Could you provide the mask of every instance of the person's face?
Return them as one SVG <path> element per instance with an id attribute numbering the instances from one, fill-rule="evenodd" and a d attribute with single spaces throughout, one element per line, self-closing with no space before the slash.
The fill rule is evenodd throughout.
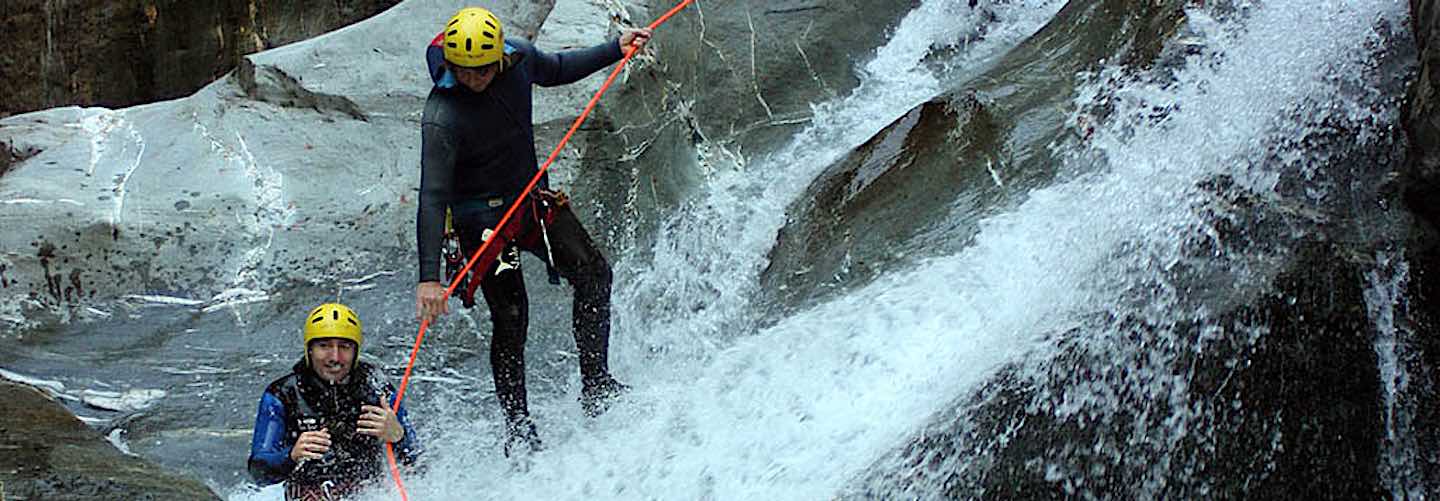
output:
<path id="1" fill-rule="evenodd" d="M 347 339 L 333 338 L 325 338 L 311 342 L 308 351 L 311 366 L 320 377 L 333 384 L 339 383 L 345 379 L 352 368 L 356 353 L 355 343 Z"/>
<path id="2" fill-rule="evenodd" d="M 448 66 L 458 81 L 471 90 L 478 93 L 484 91 L 498 73 L 499 66 L 498 62 L 477 68 L 469 68 L 451 64 Z"/>

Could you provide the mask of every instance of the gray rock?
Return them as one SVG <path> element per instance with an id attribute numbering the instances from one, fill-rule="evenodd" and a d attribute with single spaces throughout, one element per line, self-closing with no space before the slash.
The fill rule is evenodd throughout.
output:
<path id="1" fill-rule="evenodd" d="M 7 287 L 0 289 L 0 312 L 10 318 L 64 304 L 148 293 L 213 304 L 238 292 L 257 297 L 288 283 L 326 284 L 411 262 L 413 238 L 415 187 L 418 183 L 418 115 L 431 84 L 423 62 L 424 47 L 453 9 L 447 2 L 412 1 L 381 14 L 372 22 L 252 56 L 240 70 L 185 99 L 126 109 L 60 108 L 0 120 L 0 144 L 29 158 L 10 164 L 0 188 L 7 231 L 0 239 L 0 275 Z M 495 6 L 520 35 L 535 33 L 549 6 L 518 1 Z M 580 104 L 555 99 L 549 106 L 579 108 Z"/>
<path id="2" fill-rule="evenodd" d="M 1053 160 L 1043 146 L 1052 142 L 1084 140 L 1068 132 L 1064 110 L 1074 97 L 1075 74 L 1096 69 L 1108 58 L 1151 62 L 1160 57 L 1164 43 L 1183 19 L 1180 2 L 1111 0 L 1098 2 L 1072 2 L 1058 13 L 1052 25 L 1008 54 L 992 68 L 955 89 L 913 109 L 820 175 L 788 210 L 792 223 L 783 228 L 761 281 L 774 316 L 869 281 L 884 271 L 912 259 L 958 252 L 977 231 L 977 222 L 1016 203 L 1023 194 L 1054 179 Z M 926 238 L 926 232 L 939 232 L 944 238 Z"/>
<path id="3" fill-rule="evenodd" d="M 860 82 L 852 72 L 857 62 L 871 56 L 906 13 L 918 5 L 919 1 L 853 2 L 834 1 L 778 2 L 748 0 L 711 5 L 699 2 L 672 18 L 651 43 L 651 50 L 637 56 L 622 85 L 600 104 L 606 113 L 590 122 L 599 136 L 580 152 L 582 169 L 572 185 L 577 198 L 590 204 L 585 210 L 595 216 L 604 215 L 606 230 L 597 236 L 605 247 L 630 249 L 643 258 L 664 215 L 682 206 L 704 178 L 717 170 L 738 169 L 745 158 L 757 158 L 773 151 L 810 119 L 811 105 L 848 93 Z M 679 3 L 668 0 L 647 0 L 612 14 L 628 25 L 643 26 Z"/>
<path id="4" fill-rule="evenodd" d="M 0 476 L 3 479 L 5 500 L 85 500 L 98 499 L 183 500 L 220 499 L 201 482 L 160 468 L 141 458 L 122 453 L 103 436 L 90 428 L 40 389 L 0 378 L 0 398 L 7 403 L 0 412 Z"/>

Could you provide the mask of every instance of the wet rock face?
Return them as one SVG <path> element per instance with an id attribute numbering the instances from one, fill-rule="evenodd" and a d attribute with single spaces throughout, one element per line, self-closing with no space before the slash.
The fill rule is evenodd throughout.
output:
<path id="1" fill-rule="evenodd" d="M 809 117 L 811 103 L 847 93 L 859 83 L 853 70 L 872 49 L 883 44 L 902 16 L 921 4 L 915 0 L 887 2 L 850 2 L 830 0 L 786 0 L 778 1 L 748 1 L 705 10 L 694 9 L 665 28 L 674 40 L 666 62 L 674 80 L 693 87 L 697 126 L 713 140 L 733 132 L 748 151 L 788 132 L 784 124 Z M 649 1 L 653 12 L 659 13 L 674 5 L 673 0 Z"/>
<path id="2" fill-rule="evenodd" d="M 1412 383 L 1418 401 L 1434 403 L 1440 398 L 1440 341 L 1440 299 L 1440 0 L 1412 0 L 1412 27 L 1418 48 L 1419 66 L 1410 88 L 1403 120 L 1411 145 L 1411 167 L 1404 178 L 1404 204 L 1416 217 L 1406 261 L 1411 265 L 1409 297 L 1406 312 L 1413 329 L 1422 334 L 1416 337 L 1420 360 L 1412 363 L 1412 373 L 1422 384 Z M 1427 433 L 1417 438 L 1428 468 L 1431 493 L 1440 482 L 1440 433 Z M 1414 418 L 1416 428 L 1434 430 L 1440 427 L 1440 406 L 1431 404 L 1419 407 Z"/>
<path id="3" fill-rule="evenodd" d="M 0 151 L 11 152 L 0 191 L 7 231 L 0 240 L 0 317 L 15 325 L 64 321 L 39 310 L 113 299 L 131 293 L 182 297 L 263 299 L 271 288 L 293 283 L 332 282 L 342 276 L 363 276 L 379 269 L 414 273 L 414 188 L 418 183 L 418 115 L 431 84 L 423 65 L 424 48 L 451 10 L 437 3 L 404 5 L 370 28 L 343 31 L 312 42 L 247 56 L 242 69 L 184 99 L 118 110 L 66 107 L 9 117 L 0 122 Z M 533 36 L 551 7 L 548 3 L 517 0 L 492 3 L 518 34 Z"/>
<path id="4" fill-rule="evenodd" d="M 1396 269 L 1390 260 L 1367 258 L 1388 246 L 1354 237 L 1356 231 L 1382 242 L 1404 240 L 1403 214 L 1393 211 L 1348 211 L 1344 201 L 1295 210 L 1297 184 L 1281 181 L 1281 200 L 1240 187 L 1221 176 L 1203 183 L 1213 201 L 1199 209 L 1214 223 L 1216 238 L 1187 238 L 1184 262 L 1156 276 L 1145 272 L 1115 304 L 1099 304 L 1081 327 L 1044 335 L 1054 352 L 1012 364 L 973 395 L 963 397 L 884 464 L 858 482 L 850 498 L 903 489 L 949 498 L 1058 499 L 1083 498 L 1272 498 L 1361 499 L 1382 497 L 1386 491 L 1387 415 L 1407 415 L 1408 399 L 1415 398 L 1414 434 L 1422 452 L 1434 443 L 1429 376 L 1410 380 L 1422 394 L 1391 395 L 1402 403 L 1387 409 L 1377 340 L 1382 336 L 1426 338 L 1425 331 L 1386 333 L 1372 319 L 1367 296 Z M 1323 129 L 1303 139 L 1336 156 L 1335 165 L 1398 166 L 1407 158 L 1397 137 L 1370 149 L 1350 148 Z M 1387 198 L 1380 174 L 1325 170 L 1336 182 L 1357 183 L 1355 198 Z M 1148 318 L 1129 302 L 1153 305 L 1167 315 Z M 1424 478 L 1434 478 L 1434 465 L 1418 465 Z M 1112 271 L 1129 276 L 1132 263 Z M 1153 293 L 1163 289 L 1181 291 L 1172 296 Z"/>
<path id="5" fill-rule="evenodd" d="M 1299 250 L 1303 264 L 1277 278 L 1280 290 L 1210 322 L 1160 325 L 1133 318 L 1098 319 L 1092 326 L 1064 334 L 1063 352 L 1037 373 L 1019 366 L 1005 371 L 972 400 L 957 403 L 960 414 L 941 420 L 905 447 L 903 474 L 874 475 L 856 493 L 885 492 L 908 484 L 942 493 L 945 498 L 1048 499 L 1097 498 L 1254 498 L 1369 499 L 1381 497 L 1378 448 L 1382 435 L 1379 381 L 1373 377 L 1376 360 L 1369 321 L 1363 309 L 1362 271 L 1340 259 L 1333 246 L 1313 241 Z M 1147 341 L 1145 349 L 1135 349 L 1111 335 Z M 1167 367 L 1152 366 L 1161 359 Z"/>
<path id="6" fill-rule="evenodd" d="M 5 452 L 0 458 L 0 476 L 4 481 L 4 495 L 9 499 L 79 500 L 88 499 L 186 500 L 220 499 L 199 481 L 167 472 L 140 458 L 123 454 L 97 432 L 88 427 L 57 402 L 40 390 L 31 386 L 0 379 L 0 399 L 7 403 L 0 412 L 0 446 Z"/>
<path id="7" fill-rule="evenodd" d="M 761 289 L 774 298 L 763 302 L 781 309 L 811 301 L 824 292 L 871 280 L 901 260 L 908 249 L 917 246 L 943 253 L 944 242 L 915 243 L 923 226 L 944 221 L 956 226 L 954 230 L 973 234 L 974 224 L 1007 191 L 995 183 L 985 163 L 986 152 L 999 151 L 1003 137 L 1002 125 L 972 94 L 930 101 L 911 111 L 822 175 L 791 209 L 795 222 L 782 230 L 763 279 L 766 285 Z M 956 208 L 970 215 L 963 223 L 947 219 Z"/>
<path id="8" fill-rule="evenodd" d="M 734 159 L 757 157 L 771 151 L 811 117 L 810 105 L 849 93 L 859 83 L 854 71 L 920 1 L 851 2 L 832 0 L 746 1 L 714 5 L 694 4 L 664 25 L 652 43 L 657 55 L 653 60 L 634 63 L 625 85 L 614 88 L 601 105 L 606 116 L 592 119 L 591 125 L 603 128 L 607 138 L 586 151 L 585 163 L 594 175 L 579 176 L 575 191 L 603 206 L 605 213 L 624 214 L 621 231 L 644 237 L 652 232 L 657 218 L 681 204 L 709 171 L 735 168 Z M 631 25 L 645 25 L 678 3 L 671 0 L 646 0 L 629 9 Z M 649 248 L 642 242 L 634 247 Z"/>
<path id="9" fill-rule="evenodd" d="M 311 37 L 360 20 L 396 4 L 399 0 L 344 0 L 337 2 L 310 2 L 299 0 L 81 0 L 77 1 L 14 0 L 0 14 L 0 30 L 10 35 L 0 61 L 0 81 L 7 82 L 7 99 L 0 101 L 0 117 L 46 108 L 68 105 L 119 107 L 185 96 L 231 70 L 243 55 Z"/>
<path id="10" fill-rule="evenodd" d="M 957 399 L 949 415 L 940 418 L 859 482 L 847 498 L 863 499 L 881 493 L 920 493 L 917 497 L 1024 499 L 1117 498 L 1278 498 L 1360 499 L 1386 496 L 1390 479 L 1419 480 L 1422 492 L 1435 492 L 1437 476 L 1436 369 L 1440 364 L 1433 299 L 1438 295 L 1434 230 L 1436 162 L 1434 111 L 1426 102 L 1428 72 L 1422 69 L 1408 112 L 1413 150 L 1397 135 L 1362 147 L 1351 144 L 1346 124 L 1321 121 L 1278 150 L 1300 146 L 1328 162 L 1321 179 L 1284 178 L 1273 193 L 1249 193 L 1224 179 L 1211 179 L 1206 187 L 1227 210 L 1213 214 L 1220 249 L 1189 241 L 1196 266 L 1156 279 L 1185 291 L 1175 304 L 1164 303 L 1167 323 L 1131 314 L 1133 304 L 1101 305 L 1084 327 L 1045 336 L 1054 351 L 1008 368 L 973 395 Z M 926 193 L 929 176 L 912 183 L 856 183 L 878 164 L 899 180 L 928 168 L 912 157 L 886 154 L 886 144 L 929 144 L 958 169 L 971 168 L 957 141 L 923 130 L 937 125 L 981 142 L 976 120 L 1000 121 L 1000 135 L 1017 128 L 995 117 L 1024 116 L 1027 109 L 1002 100 L 986 101 L 983 87 L 976 92 L 989 114 L 934 115 L 935 101 L 916 109 L 822 176 L 809 203 L 782 236 L 767 281 L 803 289 L 781 299 L 793 305 L 810 294 L 792 255 L 810 237 L 843 244 L 862 231 L 903 231 L 870 223 L 863 200 L 887 197 L 905 206 L 890 224 L 924 228 L 924 200 L 906 201 L 905 193 Z M 1381 94 L 1398 97 L 1412 54 L 1404 36 L 1398 36 L 1380 62 Z M 1386 272 L 1409 280 L 1396 303 L 1394 333 L 1388 333 L 1367 309 Z M 1409 390 L 1388 390 L 1378 345 L 1383 334 L 1399 338 L 1398 363 Z M 995 197 L 981 175 L 968 186 L 953 186 L 949 199 Z M 1416 2 L 1417 19 L 1429 19 L 1415 31 L 1440 33 L 1434 1 Z M 1343 194 L 1321 203 L 1303 195 L 1307 183 L 1344 188 Z M 839 262 L 823 253 L 810 272 L 828 278 Z M 1392 448 L 1417 455 L 1413 472 L 1386 455 Z M 1411 449 L 1387 443 L 1387 426 L 1418 443 Z M 1047 30 L 1067 31 L 1065 17 L 1086 2 L 1072 2 Z M 1154 287 L 1132 293 L 1139 301 L 1158 302 Z M 1422 222 L 1414 224 L 1399 202 L 1401 193 Z M 1422 62 L 1437 58 L 1420 34 Z M 1124 57 L 1165 63 L 1164 53 Z M 1059 60 L 1087 60 L 1096 53 L 1079 52 Z"/>
<path id="11" fill-rule="evenodd" d="M 1440 168 L 1440 2 L 1433 0 L 1412 0 L 1412 26 L 1420 52 L 1420 68 L 1410 90 L 1409 102 L 1405 116 L 1406 128 L 1414 147 L 1414 170 L 1411 174 L 1411 184 L 1405 193 L 1409 207 L 1432 225 L 1440 227 Z"/>
<path id="12" fill-rule="evenodd" d="M 1002 61 L 995 69 L 972 80 L 974 87 L 958 89 L 916 107 L 816 178 L 807 191 L 788 209 L 792 222 L 782 229 L 762 281 L 771 300 L 762 302 L 782 311 L 809 304 L 827 294 L 871 281 L 885 270 L 913 259 L 956 252 L 967 243 L 954 235 L 974 236 L 977 221 L 1016 201 L 1012 197 L 1052 179 L 1054 160 L 1039 147 L 1054 141 L 1076 141 L 1062 112 L 1073 97 L 1075 74 L 1092 69 L 1103 58 L 1130 60 L 1143 67 L 1160 57 L 1164 44 L 1183 18 L 1183 1 L 1112 0 L 1097 2 L 1073 2 L 1065 7 L 1047 29 L 1005 59 L 1029 63 L 1028 67 Z M 1014 145 L 1013 136 L 1039 135 L 1027 144 Z M 927 238 L 926 233 L 944 233 L 944 238 Z"/>

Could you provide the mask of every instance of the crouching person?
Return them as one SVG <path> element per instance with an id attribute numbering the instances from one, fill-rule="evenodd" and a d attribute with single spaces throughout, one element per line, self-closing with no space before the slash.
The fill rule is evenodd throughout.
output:
<path id="1" fill-rule="evenodd" d="M 261 485 L 285 482 L 285 499 L 306 501 L 337 500 L 349 496 L 371 481 L 385 477 L 385 443 L 394 444 L 399 462 L 412 465 L 420 449 L 403 404 L 396 410 L 389 407 L 396 391 L 379 370 L 358 359 L 363 340 L 361 324 L 354 311 L 344 305 L 332 303 L 319 306 L 307 315 L 303 330 L 305 353 L 292 372 L 268 385 L 259 403 L 248 466 L 253 479 Z"/>

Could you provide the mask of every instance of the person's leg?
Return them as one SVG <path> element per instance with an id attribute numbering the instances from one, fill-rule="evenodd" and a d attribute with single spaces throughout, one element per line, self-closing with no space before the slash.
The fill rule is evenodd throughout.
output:
<path id="1" fill-rule="evenodd" d="M 548 227 L 548 238 L 551 249 L 547 257 L 544 239 L 528 239 L 537 245 L 525 249 L 543 259 L 553 257 L 555 267 L 574 289 L 574 300 L 572 304 L 572 321 L 579 358 L 582 380 L 588 382 L 609 377 L 607 361 L 608 344 L 611 324 L 610 305 L 612 274 L 610 266 L 567 204 L 556 208 L 555 220 Z"/>
<path id="2" fill-rule="evenodd" d="M 528 300 L 522 273 L 516 268 L 495 274 L 492 270 L 481 283 L 481 289 L 491 312 L 492 332 L 490 358 L 497 397 L 505 413 L 506 425 L 505 453 L 508 457 L 521 441 L 532 450 L 538 450 L 541 445 L 534 425 L 529 417 L 526 388 L 524 351 L 528 327 Z"/>
<path id="3" fill-rule="evenodd" d="M 534 244 L 526 249 L 542 258 L 553 257 L 555 267 L 572 286 L 575 294 L 572 306 L 572 319 L 583 385 L 582 404 L 586 413 L 592 417 L 604 412 L 610 399 L 628 388 L 615 380 L 608 370 L 608 350 L 611 322 L 611 297 L 612 275 L 611 267 L 567 203 L 555 208 L 556 216 L 547 229 L 551 253 L 547 256 L 543 238 L 526 240 Z"/>
<path id="4" fill-rule="evenodd" d="M 481 289 L 490 311 L 492 331 L 490 359 L 497 396 L 508 420 L 512 422 L 528 416 L 525 385 L 524 354 L 528 323 L 528 299 L 522 275 L 517 270 L 487 275 L 481 283 Z"/>

